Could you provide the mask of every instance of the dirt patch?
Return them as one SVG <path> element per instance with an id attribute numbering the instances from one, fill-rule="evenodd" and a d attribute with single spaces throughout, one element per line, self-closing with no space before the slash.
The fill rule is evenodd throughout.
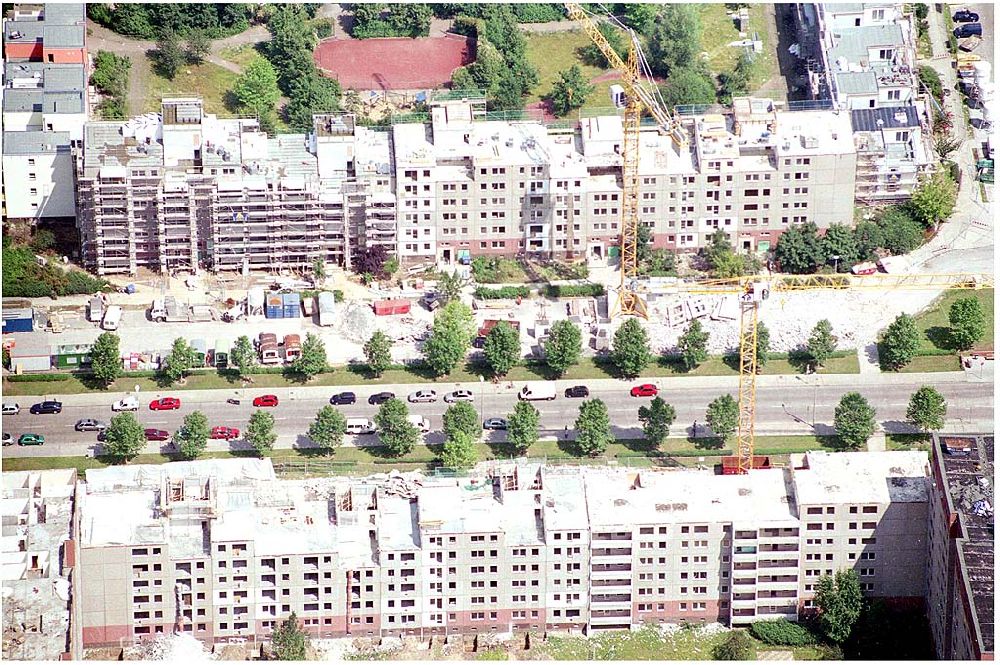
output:
<path id="1" fill-rule="evenodd" d="M 441 87 L 448 83 L 454 70 L 473 61 L 475 54 L 475 39 L 450 34 L 445 36 L 413 39 L 405 38 L 386 38 L 359 40 L 328 39 L 320 43 L 314 53 L 314 61 L 325 73 L 338 79 L 344 88 L 360 90 L 410 90 Z"/>

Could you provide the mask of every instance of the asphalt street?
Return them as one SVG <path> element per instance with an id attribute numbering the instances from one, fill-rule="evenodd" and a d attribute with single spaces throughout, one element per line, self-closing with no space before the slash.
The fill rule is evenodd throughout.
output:
<path id="1" fill-rule="evenodd" d="M 887 431 L 909 431 L 905 422 L 905 408 L 914 389 L 928 382 L 928 375 L 898 375 L 863 377 L 858 375 L 814 376 L 795 377 L 760 377 L 757 395 L 756 428 L 757 434 L 831 434 L 834 407 L 844 393 L 856 389 L 875 407 L 879 424 Z M 277 448 L 306 447 L 313 445 L 304 434 L 316 413 L 335 392 L 350 389 L 309 387 L 300 389 L 228 391 L 183 391 L 140 394 L 141 407 L 137 415 L 143 426 L 175 432 L 185 415 L 199 409 L 207 414 L 210 426 L 233 426 L 243 431 L 252 412 L 251 397 L 271 392 L 280 396 L 280 405 L 269 410 L 276 417 Z M 95 432 L 76 432 L 73 427 L 80 418 L 93 418 L 108 422 L 113 415 L 110 406 L 120 395 L 89 393 L 62 397 L 64 404 L 62 414 L 30 415 L 27 409 L 41 397 L 6 398 L 21 405 L 21 414 L 3 418 L 3 431 L 16 438 L 25 431 L 45 435 L 44 446 L 5 446 L 3 454 L 14 456 L 92 455 L 97 444 Z M 652 380 L 661 387 L 661 396 L 677 410 L 677 420 L 672 434 L 691 434 L 694 422 L 699 422 L 698 436 L 711 435 L 703 423 L 708 402 L 726 392 L 735 395 L 737 384 L 732 376 Z M 429 384 L 438 394 L 438 402 L 409 404 L 410 413 L 428 417 L 432 430 L 424 436 L 427 443 L 442 443 L 442 415 L 447 407 L 441 397 L 460 386 L 473 391 L 475 407 L 482 418 L 505 417 L 511 412 L 522 384 Z M 949 426 L 992 426 L 993 397 L 991 384 L 969 381 L 957 373 L 947 373 L 934 382 L 949 403 Z M 601 398 L 608 406 L 615 435 L 621 438 L 641 438 L 637 409 L 652 399 L 629 397 L 630 383 L 611 380 L 588 381 L 592 398 Z M 561 435 L 572 428 L 582 399 L 565 398 L 563 391 L 573 382 L 559 381 L 556 400 L 533 402 L 540 411 L 542 435 Z M 379 408 L 367 403 L 370 394 L 393 390 L 401 399 L 424 385 L 386 386 L 354 386 L 359 402 L 350 406 L 336 406 L 346 417 L 372 418 Z M 182 398 L 182 408 L 172 411 L 149 411 L 150 400 L 169 395 Z M 243 440 L 228 441 L 210 441 L 209 450 L 248 449 Z M 346 437 L 346 445 L 376 445 L 377 436 Z M 169 451 L 167 443 L 149 442 L 146 452 Z M 504 440 L 502 432 L 486 432 L 487 439 Z M 229 405 L 225 399 L 238 395 L 241 405 Z"/>

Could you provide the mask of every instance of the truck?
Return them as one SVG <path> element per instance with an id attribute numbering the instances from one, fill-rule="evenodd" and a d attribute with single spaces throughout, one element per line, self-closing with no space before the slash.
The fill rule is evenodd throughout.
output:
<path id="1" fill-rule="evenodd" d="M 898 274 L 906 272 L 908 265 L 908 259 L 904 256 L 889 256 L 878 259 L 878 266 L 880 270 L 888 274 Z"/>
<path id="2" fill-rule="evenodd" d="M 189 322 L 189 314 L 188 307 L 181 305 L 174 296 L 165 296 L 164 298 L 154 299 L 149 310 L 149 316 L 150 320 L 161 323 L 164 322 Z"/>
<path id="3" fill-rule="evenodd" d="M 554 383 L 548 382 L 543 383 L 526 384 L 518 394 L 518 399 L 526 401 L 540 401 L 542 400 L 551 401 L 555 399 L 557 394 Z"/>
<path id="4" fill-rule="evenodd" d="M 118 329 L 120 324 L 123 312 L 121 307 L 116 305 L 111 305 L 107 310 L 104 315 L 101 326 L 104 330 L 110 331 L 114 331 Z"/>
<path id="5" fill-rule="evenodd" d="M 88 321 L 95 323 L 99 323 L 103 320 L 104 310 L 104 301 L 102 297 L 99 296 L 95 296 L 90 299 L 88 309 Z"/>
<path id="6" fill-rule="evenodd" d="M 426 433 L 430 431 L 430 420 L 423 416 L 414 414 L 407 416 L 407 421 L 422 433 Z"/>
<path id="7" fill-rule="evenodd" d="M 317 295 L 318 325 L 325 326 L 333 325 L 336 320 L 336 297 L 333 292 L 323 291 Z"/>
<path id="8" fill-rule="evenodd" d="M 213 359 L 214 366 L 218 368 L 226 368 L 228 365 L 230 344 L 223 340 L 216 340 L 214 348 Z"/>

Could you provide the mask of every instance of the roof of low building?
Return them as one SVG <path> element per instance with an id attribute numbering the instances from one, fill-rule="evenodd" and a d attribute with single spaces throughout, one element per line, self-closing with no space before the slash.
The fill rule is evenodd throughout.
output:
<path id="1" fill-rule="evenodd" d="M 919 118 L 915 107 L 911 105 L 901 106 L 858 109 L 851 111 L 851 123 L 855 132 L 862 131 L 872 132 L 898 128 L 914 128 L 920 126 Z"/>

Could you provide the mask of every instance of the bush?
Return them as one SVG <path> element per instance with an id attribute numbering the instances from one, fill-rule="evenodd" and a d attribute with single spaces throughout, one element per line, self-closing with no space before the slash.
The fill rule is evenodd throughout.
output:
<path id="1" fill-rule="evenodd" d="M 559 285 L 555 285 L 549 284 L 546 290 L 548 296 L 553 298 L 568 297 L 599 297 L 605 295 L 606 291 L 604 286 L 599 284 Z"/>
<path id="2" fill-rule="evenodd" d="M 943 98 L 943 85 L 940 76 L 933 67 L 926 65 L 921 65 L 918 71 L 920 82 L 925 85 L 935 99 L 940 103 Z"/>
<path id="3" fill-rule="evenodd" d="M 520 286 L 508 286 L 499 288 L 477 287 L 473 293 L 476 298 L 488 300 L 501 299 L 505 299 L 524 298 L 528 297 L 530 292 L 528 287 Z"/>
<path id="4" fill-rule="evenodd" d="M 330 21 L 326 19 L 322 19 L 314 22 L 314 27 L 315 33 L 318 39 L 323 39 L 331 36 L 333 32 L 333 27 Z"/>
<path id="5" fill-rule="evenodd" d="M 782 619 L 766 621 L 759 621 L 750 625 L 749 631 L 752 636 L 768 645 L 781 646 L 802 646 L 815 643 L 815 637 L 808 629 L 799 624 Z"/>
<path id="6" fill-rule="evenodd" d="M 40 374 L 26 375 L 12 375 L 5 377 L 5 380 L 12 382 L 23 382 L 27 383 L 32 382 L 53 382 L 69 380 L 72 376 L 68 374 Z"/>

